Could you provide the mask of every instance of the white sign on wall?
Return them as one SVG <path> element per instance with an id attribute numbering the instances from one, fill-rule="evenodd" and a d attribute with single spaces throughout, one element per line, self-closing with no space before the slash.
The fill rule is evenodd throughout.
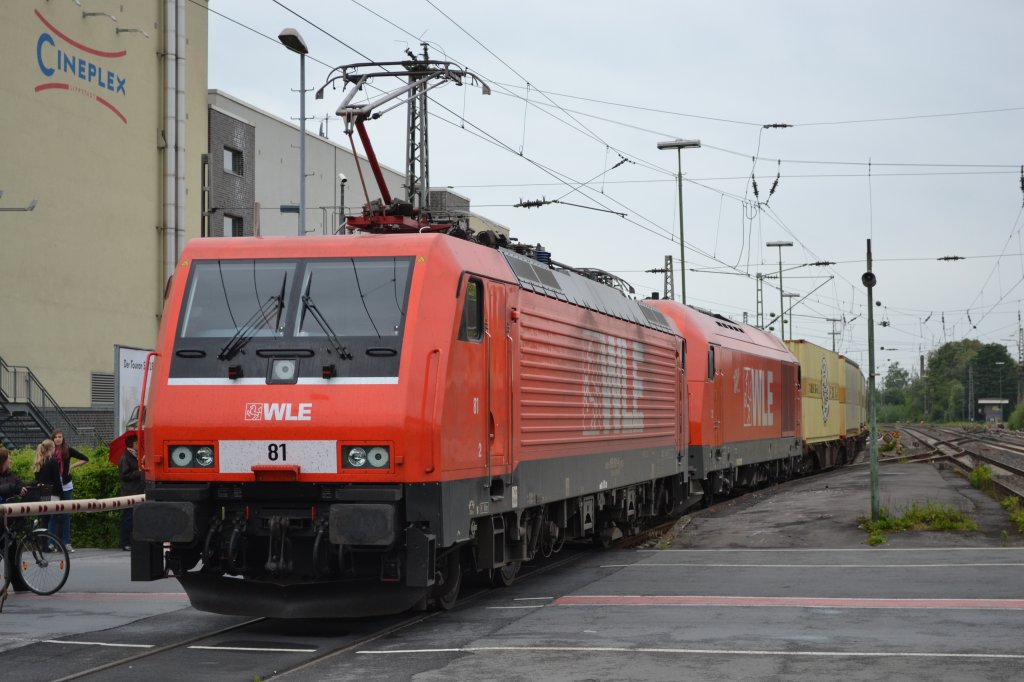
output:
<path id="1" fill-rule="evenodd" d="M 117 433 L 120 434 L 127 430 L 127 424 L 134 410 L 139 407 L 143 381 L 145 363 L 150 350 L 115 345 L 115 369 L 114 373 L 115 399 L 115 405 L 117 420 Z M 152 362 L 149 369 L 152 377 Z"/>

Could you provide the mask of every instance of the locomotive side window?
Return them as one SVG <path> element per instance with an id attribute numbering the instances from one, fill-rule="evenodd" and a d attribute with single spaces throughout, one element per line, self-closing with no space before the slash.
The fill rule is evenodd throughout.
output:
<path id="1" fill-rule="evenodd" d="M 709 346 L 708 355 L 708 379 L 714 380 L 715 375 L 715 346 Z"/>
<path id="2" fill-rule="evenodd" d="M 466 341 L 480 341 L 483 334 L 483 285 L 480 280 L 472 278 L 467 281 L 465 289 L 463 308 L 458 339 Z"/>
<path id="3" fill-rule="evenodd" d="M 275 337 L 284 333 L 280 322 L 285 319 L 287 303 L 294 279 L 295 263 L 275 261 L 234 260 L 230 261 L 206 261 L 194 263 L 191 284 L 185 303 L 181 336 L 185 338 L 210 337 L 231 337 L 240 329 L 250 326 L 254 337 Z"/>
<path id="4" fill-rule="evenodd" d="M 301 286 L 299 312 L 296 322 L 296 335 L 300 337 L 325 337 L 330 329 L 340 337 L 357 336 L 383 338 L 400 336 L 405 322 L 409 279 L 412 265 L 409 258 L 350 258 L 308 262 Z M 314 309 L 327 321 L 328 330 L 319 324 L 316 314 L 309 314 Z"/>

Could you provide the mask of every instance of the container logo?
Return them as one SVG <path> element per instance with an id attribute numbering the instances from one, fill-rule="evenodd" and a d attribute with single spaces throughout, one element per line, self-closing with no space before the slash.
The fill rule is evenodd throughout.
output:
<path id="1" fill-rule="evenodd" d="M 829 415 L 829 405 L 831 394 L 831 388 L 829 382 L 829 372 L 826 358 L 822 358 L 821 367 L 821 387 L 822 413 L 823 421 L 827 423 Z"/>
<path id="2" fill-rule="evenodd" d="M 47 30 L 40 33 L 36 46 L 36 59 L 40 72 L 48 80 L 34 87 L 35 92 L 54 91 L 67 91 L 82 95 L 102 105 L 127 125 L 127 119 L 119 109 L 116 103 L 126 97 L 128 80 L 119 70 L 120 60 L 128 54 L 126 50 L 112 52 L 95 49 L 74 40 L 62 32 L 35 10 L 35 14 Z"/>

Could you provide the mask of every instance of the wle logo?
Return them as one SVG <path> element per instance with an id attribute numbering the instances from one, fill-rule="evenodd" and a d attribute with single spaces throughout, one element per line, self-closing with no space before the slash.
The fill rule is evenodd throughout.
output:
<path id="1" fill-rule="evenodd" d="M 247 403 L 245 409 L 245 421 L 311 421 L 312 403 L 300 403 L 296 405 L 291 403 Z"/>
<path id="2" fill-rule="evenodd" d="M 64 77 L 78 80 L 70 82 L 46 82 L 35 87 L 35 92 L 54 90 L 74 91 L 90 98 L 103 105 L 116 115 L 126 125 L 128 120 L 108 98 L 126 97 L 127 79 L 109 67 L 109 62 L 96 60 L 113 60 L 125 57 L 127 51 L 108 52 L 90 48 L 68 37 L 49 22 L 36 9 L 35 14 L 48 30 L 41 33 L 36 44 L 36 58 L 41 73 L 48 79 Z M 90 90 L 82 85 L 92 86 Z"/>

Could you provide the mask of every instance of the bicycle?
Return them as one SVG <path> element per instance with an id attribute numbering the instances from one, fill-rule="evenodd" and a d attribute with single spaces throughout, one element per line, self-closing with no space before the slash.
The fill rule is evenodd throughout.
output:
<path id="1" fill-rule="evenodd" d="M 70 571 L 70 557 L 67 549 L 61 540 L 39 525 L 39 518 L 32 518 L 31 525 L 26 517 L 4 517 L 3 528 L 0 537 L 0 559 L 3 565 L 3 586 L 0 590 L 0 613 L 8 596 L 10 585 L 14 585 L 15 590 L 27 589 L 42 596 L 52 595 L 61 589 L 66 582 Z M 48 486 L 29 486 L 28 493 L 21 501 L 38 501 L 43 494 L 48 494 Z"/>

